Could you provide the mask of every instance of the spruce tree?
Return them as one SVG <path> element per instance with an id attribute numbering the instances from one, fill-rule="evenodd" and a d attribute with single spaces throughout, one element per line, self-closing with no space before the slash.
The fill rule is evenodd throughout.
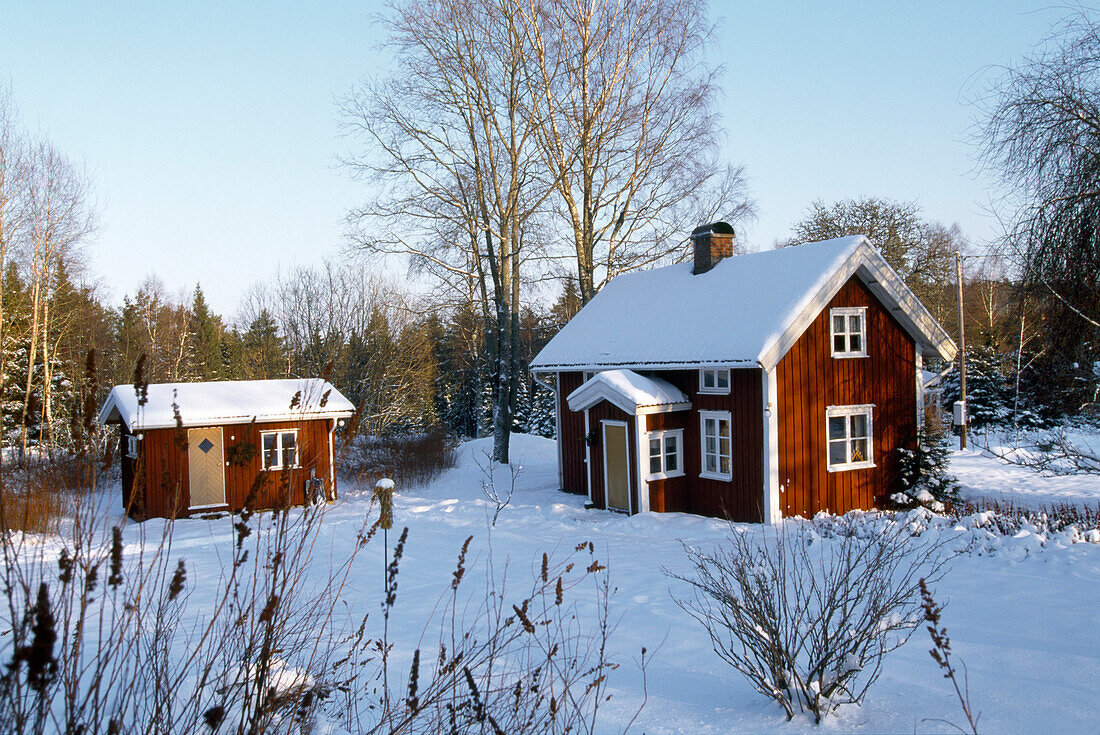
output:
<path id="1" fill-rule="evenodd" d="M 196 285 L 193 301 L 189 314 L 189 329 L 193 345 L 192 364 L 192 372 L 199 380 L 206 381 L 218 380 L 224 378 L 224 369 L 221 342 L 223 328 L 220 318 L 210 310 L 200 285 Z"/>

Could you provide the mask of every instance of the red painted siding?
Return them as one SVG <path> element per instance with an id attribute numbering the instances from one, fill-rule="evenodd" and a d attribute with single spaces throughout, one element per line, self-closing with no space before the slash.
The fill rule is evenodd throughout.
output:
<path id="1" fill-rule="evenodd" d="M 868 509 L 880 504 L 889 493 L 896 471 L 898 446 L 912 446 L 916 433 L 915 343 L 862 283 L 854 278 L 848 281 L 777 365 L 780 507 L 783 515 L 810 516 L 821 510 L 843 513 L 856 508 Z M 827 471 L 826 406 L 873 404 L 873 448 L 875 467 L 837 472 Z M 831 358 L 829 315 L 831 307 L 867 306 L 867 358 Z"/>
<path id="2" fill-rule="evenodd" d="M 641 483 L 648 494 L 650 509 L 659 512 L 687 512 L 742 521 L 761 521 L 763 517 L 763 430 L 762 377 L 759 368 L 731 370 L 731 392 L 727 395 L 703 394 L 698 392 L 698 370 L 661 371 L 650 373 L 669 381 L 687 394 L 693 404 L 690 410 L 645 416 L 645 430 L 684 429 L 683 460 L 685 476 Z M 699 410 L 730 411 L 732 430 L 732 480 L 728 482 L 700 478 L 701 459 Z M 599 421 L 605 419 L 627 421 L 630 440 L 633 508 L 638 508 L 637 489 L 637 441 L 634 417 L 603 401 L 589 411 L 589 425 L 595 440 L 591 448 L 591 466 L 592 500 L 599 507 L 604 507 L 602 440 Z M 572 437 L 583 438 L 584 412 L 571 412 L 563 403 L 562 424 L 564 475 L 567 482 L 583 482 L 584 443 Z M 561 380 L 563 398 L 582 384 L 580 373 L 573 373 L 574 379 L 565 391 L 565 380 Z"/>
<path id="3" fill-rule="evenodd" d="M 221 427 L 227 464 L 224 469 L 226 508 L 235 512 L 242 509 L 258 476 L 264 478 L 257 486 L 257 494 L 250 505 L 256 509 L 280 507 L 286 504 L 299 505 L 305 502 L 306 483 L 312 476 L 320 479 L 328 497 L 335 497 L 336 488 L 330 482 L 329 419 L 312 421 L 230 425 Z M 177 444 L 176 429 L 157 429 L 144 432 L 138 459 L 128 472 L 125 460 L 123 466 L 123 500 L 130 503 L 130 513 L 137 518 L 187 516 L 190 502 L 187 450 Z M 260 431 L 298 429 L 299 468 L 286 471 L 263 471 L 260 453 Z M 233 448 L 243 449 L 246 444 L 256 448 L 249 461 L 233 461 Z"/>
<path id="4" fill-rule="evenodd" d="M 584 425 L 584 412 L 571 412 L 565 399 L 583 383 L 583 374 L 579 372 L 563 372 L 558 374 L 558 408 L 560 419 L 558 441 L 560 446 L 563 464 L 562 473 L 562 488 L 565 492 L 583 495 L 587 494 L 585 458 Z"/>

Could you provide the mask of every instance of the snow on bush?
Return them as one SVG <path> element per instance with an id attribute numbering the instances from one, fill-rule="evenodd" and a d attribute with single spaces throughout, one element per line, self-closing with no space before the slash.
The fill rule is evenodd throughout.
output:
<path id="1" fill-rule="evenodd" d="M 790 720 L 798 712 L 811 714 L 815 723 L 844 704 L 860 704 L 882 670 L 884 656 L 904 644 L 923 618 L 918 589 L 922 579 L 937 580 L 942 574 L 947 553 L 943 541 L 932 535 L 915 537 L 905 525 L 853 515 L 830 519 L 827 523 L 784 523 L 774 534 L 763 528 L 759 534 L 736 527 L 728 543 L 708 553 L 686 548 L 694 570 L 689 576 L 672 575 L 691 586 L 693 595 L 677 603 L 708 632 L 715 652 L 748 679 L 757 691 L 779 703 Z"/>
<path id="2" fill-rule="evenodd" d="M 946 572 L 945 561 L 956 555 L 1003 556 L 1013 562 L 1049 549 L 1100 541 L 1100 512 L 1074 510 L 1026 511 L 988 510 L 960 515 L 939 515 L 923 507 L 907 511 L 853 511 L 842 516 L 821 513 L 811 520 L 789 519 L 776 529 L 733 526 L 728 544 L 709 552 L 686 548 L 694 573 L 672 576 L 690 585 L 693 594 L 676 602 L 705 628 L 718 655 L 745 676 L 760 693 L 778 702 L 789 718 L 802 711 L 818 722 L 843 704 L 860 704 L 881 672 L 885 655 L 903 644 L 923 618 L 919 588 L 922 577 L 932 584 Z"/>

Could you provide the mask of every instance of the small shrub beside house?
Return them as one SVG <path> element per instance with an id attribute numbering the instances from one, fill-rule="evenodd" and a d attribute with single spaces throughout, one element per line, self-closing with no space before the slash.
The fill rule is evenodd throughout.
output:
<path id="1" fill-rule="evenodd" d="M 873 508 L 886 503 L 896 481 L 900 449 L 914 449 L 924 406 L 923 359 L 953 360 L 956 345 L 866 237 L 854 236 L 733 257 L 733 229 L 722 221 L 693 231 L 694 262 L 616 276 L 534 358 L 530 369 L 556 388 L 560 488 L 587 496 L 594 506 L 627 512 L 680 511 L 747 521 L 773 522 L 780 517 Z"/>
<path id="2" fill-rule="evenodd" d="M 282 507 L 336 498 L 335 429 L 354 413 L 354 406 L 328 382 L 315 378 L 299 379 L 158 384 L 145 385 L 141 396 L 132 384 L 113 387 L 100 412 L 99 423 L 120 425 L 119 447 L 123 501 L 129 515 L 135 518 L 163 517 L 170 518 L 217 511 L 240 511 L 246 504 L 253 509 Z"/>

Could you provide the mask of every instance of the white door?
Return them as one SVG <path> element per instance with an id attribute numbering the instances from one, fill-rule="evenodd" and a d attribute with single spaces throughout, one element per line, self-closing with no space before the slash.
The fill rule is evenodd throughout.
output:
<path id="1" fill-rule="evenodd" d="M 198 508 L 220 506 L 225 506 L 224 465 L 222 430 L 219 426 L 206 428 L 188 430 L 188 459 L 190 498 L 190 508 Z"/>
<path id="2" fill-rule="evenodd" d="M 608 508 L 618 510 L 629 511 L 629 462 L 627 425 L 619 422 L 603 422 L 603 445 L 605 485 Z"/>

